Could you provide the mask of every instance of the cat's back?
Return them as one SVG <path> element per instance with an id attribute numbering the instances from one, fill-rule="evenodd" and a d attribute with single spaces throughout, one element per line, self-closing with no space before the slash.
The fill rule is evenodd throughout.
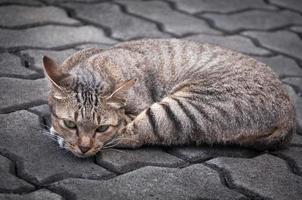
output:
<path id="1" fill-rule="evenodd" d="M 264 64 L 248 56 L 233 50 L 207 43 L 202 43 L 194 41 L 175 39 L 141 39 L 143 40 L 138 40 L 120 43 L 116 45 L 111 49 L 114 51 L 118 51 L 122 49 L 122 52 L 132 52 L 138 55 L 137 58 L 142 65 L 139 67 L 144 67 L 153 72 L 158 73 L 159 78 L 170 81 L 173 78 L 179 80 L 183 80 L 195 75 L 216 72 L 226 73 L 228 71 L 235 71 L 238 73 L 248 71 L 250 75 L 255 75 L 255 73 L 264 73 L 273 74 L 272 70 Z"/>
<path id="2" fill-rule="evenodd" d="M 159 96 L 165 95 L 165 93 L 171 90 L 176 86 L 186 81 L 204 80 L 210 86 L 219 88 L 227 85 L 235 87 L 244 86 L 250 87 L 251 90 L 256 89 L 256 85 L 267 86 L 268 81 L 271 87 L 262 87 L 266 93 L 266 89 L 270 90 L 274 88 L 276 92 L 283 86 L 277 75 L 272 71 L 270 67 L 260 62 L 255 59 L 241 53 L 226 48 L 211 44 L 177 39 L 145 39 L 121 43 L 113 47 L 113 50 L 122 49 L 126 51 L 140 54 L 140 68 L 144 71 L 145 79 L 152 79 L 151 83 L 160 94 Z M 165 91 L 162 91 L 163 87 Z"/>

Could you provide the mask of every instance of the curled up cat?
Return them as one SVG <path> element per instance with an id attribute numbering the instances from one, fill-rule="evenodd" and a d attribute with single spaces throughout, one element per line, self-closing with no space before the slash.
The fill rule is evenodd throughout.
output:
<path id="1" fill-rule="evenodd" d="M 104 149 L 117 147 L 136 148 L 146 145 L 230 145 L 234 145 L 258 149 L 273 149 L 283 146 L 289 142 L 295 130 L 295 116 L 293 104 L 277 75 L 266 65 L 250 57 L 229 49 L 210 44 L 174 39 L 145 39 L 120 43 L 106 50 L 93 48 L 80 51 L 70 56 L 60 65 L 45 55 L 43 59 L 45 73 L 51 84 L 49 103 L 51 109 L 52 125 L 50 132 L 53 138 L 57 140 L 60 146 L 67 149 L 79 157 L 91 156 Z"/>

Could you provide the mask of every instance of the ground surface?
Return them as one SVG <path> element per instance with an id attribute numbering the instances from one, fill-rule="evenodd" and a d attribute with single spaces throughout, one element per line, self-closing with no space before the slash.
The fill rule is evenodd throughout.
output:
<path id="1" fill-rule="evenodd" d="M 214 0 L 180 0 L 134 1 L 119 0 L 98 2 L 94 0 L 87 1 L 81 0 L 0 0 L 0 159 L 0 199 L 29 199 L 33 200 L 84 199 L 244 199 L 302 199 L 302 26 L 302 0 L 230 0 L 226 1 Z M 82 48 L 95 46 L 104 48 L 121 41 L 144 37 L 174 37 L 214 43 L 234 49 L 252 56 L 272 66 L 286 85 L 295 102 L 298 122 L 298 132 L 287 149 L 270 152 L 257 152 L 245 149 L 216 147 L 146 148 L 138 150 L 106 151 L 96 157 L 87 159 L 79 159 L 64 151 L 59 149 L 55 143 L 41 133 L 48 115 L 48 109 L 46 104 L 47 86 L 41 68 L 41 57 L 45 54 L 62 61 L 67 56 Z"/>

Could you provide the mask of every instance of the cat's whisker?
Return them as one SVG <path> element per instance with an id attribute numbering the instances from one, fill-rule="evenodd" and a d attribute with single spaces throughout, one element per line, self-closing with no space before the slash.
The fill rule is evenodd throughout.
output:
<path id="1" fill-rule="evenodd" d="M 108 149 L 101 149 L 103 152 L 103 150 L 106 151 L 116 151 L 120 153 L 126 153 L 124 151 L 112 148 Z"/>
<path id="2" fill-rule="evenodd" d="M 40 123 L 40 125 L 46 128 L 50 129 L 51 127 L 46 125 L 42 123 Z"/>
<path id="3" fill-rule="evenodd" d="M 104 144 L 104 146 L 107 145 L 109 145 L 119 140 L 117 139 L 119 138 L 115 138 L 113 139 L 108 142 Z"/>
<path id="4" fill-rule="evenodd" d="M 45 135 L 54 140 L 57 141 L 58 136 L 50 134 L 51 133 L 46 132 L 42 132 L 43 135 Z"/>
<path id="5" fill-rule="evenodd" d="M 123 140 L 129 140 L 133 141 L 138 142 L 137 140 L 131 138 L 123 137 L 117 137 L 119 138 L 115 138 L 109 142 L 105 144 L 102 148 L 103 149 L 108 149 L 116 146 Z"/>
<path id="6" fill-rule="evenodd" d="M 138 142 L 137 140 L 131 138 L 123 137 L 119 137 L 115 138 L 104 145 L 108 145 L 113 143 L 114 142 L 122 140 L 128 140 Z"/>

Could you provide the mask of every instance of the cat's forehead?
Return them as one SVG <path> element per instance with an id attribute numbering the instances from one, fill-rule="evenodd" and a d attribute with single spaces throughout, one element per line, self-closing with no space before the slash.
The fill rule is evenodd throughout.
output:
<path id="1" fill-rule="evenodd" d="M 101 105 L 97 108 L 90 105 L 91 106 L 82 106 L 77 104 L 73 104 L 69 102 L 64 102 L 66 103 L 58 103 L 50 110 L 52 110 L 52 114 L 61 119 L 66 119 L 74 121 L 78 123 L 79 124 L 85 125 L 89 124 L 90 125 L 111 124 L 117 124 L 118 122 L 118 118 L 115 112 L 110 112 L 110 110 L 103 109 Z"/>

